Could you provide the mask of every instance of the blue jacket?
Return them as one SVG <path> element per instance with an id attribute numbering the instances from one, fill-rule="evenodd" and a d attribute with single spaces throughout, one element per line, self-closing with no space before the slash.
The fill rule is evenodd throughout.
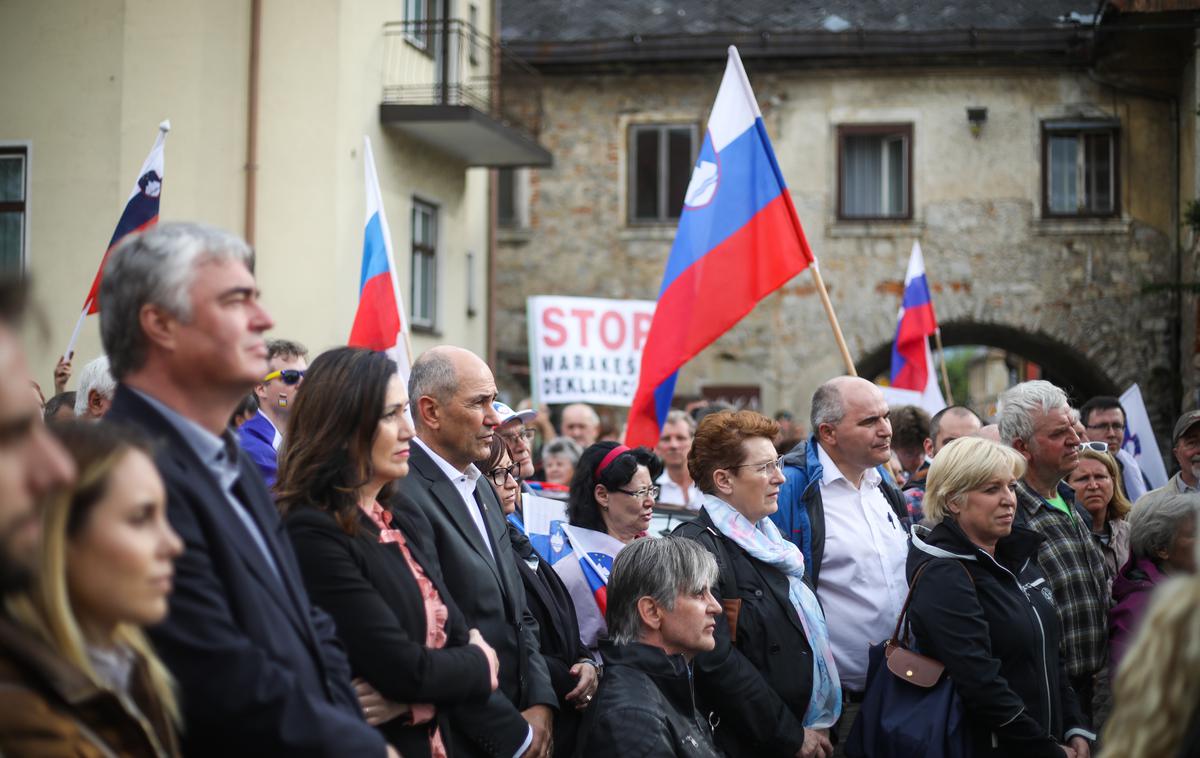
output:
<path id="1" fill-rule="evenodd" d="M 785 482 L 781 486 L 778 498 L 778 510 L 770 516 L 784 537 L 800 547 L 805 559 L 806 573 L 815 589 L 818 582 L 820 565 L 823 558 L 825 531 L 824 513 L 820 486 L 823 475 L 823 467 L 819 460 L 817 444 L 814 434 L 806 441 L 801 441 L 783 457 Z M 879 487 L 886 500 L 907 531 L 911 523 L 904 496 L 892 482 L 884 467 L 878 466 L 882 478 Z"/>
<path id="2" fill-rule="evenodd" d="M 241 446 L 261 472 L 268 489 L 273 488 L 277 474 L 277 453 L 272 444 L 276 431 L 272 423 L 264 416 L 260 410 L 238 428 L 238 435 Z"/>

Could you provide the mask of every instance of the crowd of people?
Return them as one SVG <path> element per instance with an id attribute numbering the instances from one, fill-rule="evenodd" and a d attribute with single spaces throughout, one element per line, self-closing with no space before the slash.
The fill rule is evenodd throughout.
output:
<path id="1" fill-rule="evenodd" d="M 0 755 L 253 755 L 555 756 L 872 756 L 862 735 L 878 733 L 884 669 L 873 651 L 890 638 L 939 663 L 961 703 L 964 756 L 1200 756 L 1200 589 L 1195 548 L 1200 484 L 1200 410 L 1181 415 L 1170 436 L 1179 472 L 1154 491 L 1124 449 L 1125 412 L 1115 398 L 1095 398 L 1074 410 L 1064 390 L 1042 380 L 1023 382 L 1003 393 L 995 425 L 961 405 L 936 413 L 889 407 L 878 387 L 858 377 L 834 377 L 813 391 L 808 435 L 787 411 L 773 417 L 714 404 L 670 411 L 655 449 L 621 445 L 611 422 L 583 403 L 562 408 L 557 428 L 546 409 L 500 403 L 490 366 L 467 349 L 440 345 L 418 356 L 406 378 L 386 353 L 340 346 L 314 356 L 297 340 L 263 339 L 274 323 L 259 301 L 252 250 L 238 237 L 197 223 L 164 223 L 128 239 L 109 257 L 99 295 L 103 355 L 85 366 L 71 395 L 71 355 L 55 367 L 55 394 L 43 401 L 18 338 L 25 291 L 13 282 L 0 288 Z M 581 628 L 580 597 L 528 538 L 522 507 L 532 494 L 564 500 L 570 525 L 605 535 L 618 548 L 605 585 L 602 628 Z M 654 533 L 655 512 L 665 508 L 688 516 L 668 534 Z"/>

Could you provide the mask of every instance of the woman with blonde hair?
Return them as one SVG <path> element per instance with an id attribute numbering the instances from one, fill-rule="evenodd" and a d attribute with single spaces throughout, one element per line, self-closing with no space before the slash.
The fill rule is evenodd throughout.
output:
<path id="1" fill-rule="evenodd" d="M 145 444 L 130 432 L 104 423 L 69 422 L 51 428 L 77 465 L 78 481 L 44 504 L 42 561 L 28 590 L 9 594 L 5 599 L 8 620 L 16 623 L 0 627 L 5 649 L 17 654 L 0 662 L 0 753 L 12 755 L 133 756 L 179 756 L 177 739 L 178 715 L 172 680 L 143 635 L 140 627 L 157 623 L 166 616 L 175 558 L 182 552 L 182 543 L 167 521 L 165 488 Z"/>
<path id="2" fill-rule="evenodd" d="M 925 522 L 913 528 L 907 573 L 911 587 L 909 619 L 919 652 L 942 662 L 962 701 L 974 756 L 1088 757 L 1094 735 L 1088 730 L 1058 652 L 1062 632 L 1051 592 L 1036 559 L 1042 535 L 1014 523 L 1017 509 L 1015 487 L 1026 466 L 1021 456 L 1010 448 L 974 436 L 953 440 L 938 453 L 928 471 L 924 504 Z"/>
<path id="3" fill-rule="evenodd" d="M 1091 532 L 1099 547 L 1108 569 L 1108 585 L 1111 591 L 1113 577 L 1125 566 L 1130 556 L 1130 525 L 1126 518 L 1132 507 L 1119 485 L 1121 475 L 1115 460 L 1108 452 L 1105 443 L 1084 443 L 1080 450 L 1078 466 L 1065 479 L 1075 492 L 1075 501 L 1086 509 L 1092 519 Z"/>

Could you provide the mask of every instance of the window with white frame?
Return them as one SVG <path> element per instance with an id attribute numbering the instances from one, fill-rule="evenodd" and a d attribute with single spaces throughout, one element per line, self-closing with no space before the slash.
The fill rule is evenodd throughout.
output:
<path id="1" fill-rule="evenodd" d="M 431 48 L 433 31 L 432 26 L 435 16 L 432 4 L 438 0 L 404 0 L 404 16 L 406 33 L 410 42 L 419 48 L 427 50 Z"/>
<path id="2" fill-rule="evenodd" d="M 842 219 L 911 219 L 911 186 L 912 124 L 869 124 L 865 125 L 842 125 L 838 127 L 839 186 L 838 199 L 838 217 Z"/>
<path id="3" fill-rule="evenodd" d="M 1113 216 L 1118 212 L 1118 124 L 1111 121 L 1047 121 L 1042 123 L 1043 155 L 1043 199 L 1044 215 L 1052 217 L 1074 216 L 1081 217 Z"/>
<path id="4" fill-rule="evenodd" d="M 529 207 L 528 203 L 529 191 L 529 174 L 527 169 L 521 168 L 504 167 L 497 170 L 497 224 L 502 229 L 523 229 L 529 226 Z"/>
<path id="5" fill-rule="evenodd" d="M 412 323 L 414 327 L 434 329 L 436 318 L 438 271 L 437 246 L 438 224 L 438 210 L 436 206 L 414 198 L 412 214 L 411 240 Z"/>
<path id="6" fill-rule="evenodd" d="M 666 223 L 679 219 L 697 152 L 697 127 L 693 124 L 637 124 L 629 127 L 628 156 L 628 217 L 630 223 Z"/>
<path id="7" fill-rule="evenodd" d="M 0 147 L 0 275 L 18 275 L 23 271 L 27 216 L 28 150 L 24 147 Z"/>

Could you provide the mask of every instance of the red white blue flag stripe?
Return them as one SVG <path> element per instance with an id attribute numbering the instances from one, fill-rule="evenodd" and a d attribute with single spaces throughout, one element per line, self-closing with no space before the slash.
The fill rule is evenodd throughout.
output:
<path id="1" fill-rule="evenodd" d="M 919 242 L 914 242 L 905 278 L 905 284 L 892 353 L 890 383 L 893 388 L 910 390 L 923 393 L 934 376 L 927 359 L 929 337 L 935 333 L 938 327 L 924 266 L 922 252 Z"/>
<path id="2" fill-rule="evenodd" d="M 397 363 L 402 381 L 407 382 L 410 372 L 410 362 L 406 337 L 407 327 L 397 278 L 390 233 L 382 201 L 370 140 L 364 134 L 364 154 L 366 215 L 358 307 L 348 341 L 348 345 L 386 352 Z"/>
<path id="3" fill-rule="evenodd" d="M 679 368 L 749 313 L 757 303 L 812 263 L 813 257 L 771 147 L 759 109 L 736 48 L 731 46 L 725 71 L 685 199 L 675 240 L 668 260 L 654 316 L 642 354 L 638 388 L 631 406 L 625 444 L 654 446 L 670 405 Z"/>

